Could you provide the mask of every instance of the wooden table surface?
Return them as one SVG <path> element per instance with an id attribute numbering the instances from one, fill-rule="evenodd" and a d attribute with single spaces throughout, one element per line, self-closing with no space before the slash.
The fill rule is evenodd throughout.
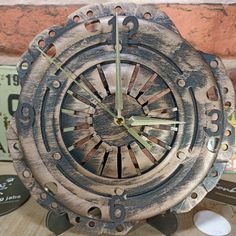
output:
<path id="1" fill-rule="evenodd" d="M 4 216 L 0 217 L 0 236 L 50 236 L 55 235 L 46 228 L 45 223 L 44 223 L 47 211 L 35 202 L 32 196 L 25 204 L 16 210 Z M 224 216 L 231 224 L 232 230 L 230 236 L 236 236 L 236 208 L 229 205 L 222 204 L 208 199 L 205 199 L 189 213 L 179 215 L 179 227 L 178 231 L 173 236 L 201 236 L 206 235 L 197 230 L 193 224 L 192 220 L 195 213 L 200 210 L 211 210 L 216 212 Z M 136 229 L 131 231 L 127 236 L 159 236 L 164 235 L 158 231 L 145 223 L 142 223 L 141 226 Z M 0 162 L 0 175 L 9 174 L 14 174 L 15 172 L 12 163 L 8 163 Z M 80 233 L 79 228 L 74 227 L 62 234 L 62 236 L 90 236 L 92 235 L 84 234 Z M 224 179 L 230 180 L 235 179 L 235 173 L 230 175 L 225 175 Z"/>

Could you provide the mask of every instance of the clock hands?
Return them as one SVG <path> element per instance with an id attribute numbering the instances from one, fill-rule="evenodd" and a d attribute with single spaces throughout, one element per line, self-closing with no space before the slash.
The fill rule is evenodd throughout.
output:
<path id="1" fill-rule="evenodd" d="M 44 51 L 37 47 L 37 48 L 47 60 L 49 62 L 53 64 L 65 74 L 67 78 L 73 80 L 73 81 L 77 86 L 85 91 L 89 96 L 95 100 L 100 108 L 107 112 L 113 117 L 116 122 L 115 123 L 120 126 L 123 126 L 128 132 L 134 138 L 143 146 L 147 149 L 150 150 L 152 146 L 144 139 L 132 128 L 125 124 L 125 122 L 123 118 L 120 118 L 115 115 L 109 108 L 102 103 L 101 102 L 99 98 L 91 92 L 87 86 L 82 82 L 81 81 L 79 82 L 76 80 L 77 76 L 75 75 L 70 71 L 69 72 L 63 68 L 61 64 L 57 62 L 52 58 L 47 55 Z"/>
<path id="2" fill-rule="evenodd" d="M 121 76 L 120 59 L 120 54 L 121 46 L 119 42 L 119 32 L 118 25 L 117 12 L 116 15 L 115 19 L 116 25 L 115 30 L 116 28 L 116 41 L 115 45 L 116 55 L 116 83 L 115 100 L 115 107 L 117 111 L 117 116 L 118 118 L 122 118 L 121 113 L 122 109 L 123 111 L 123 106 L 122 89 Z"/>
<path id="3" fill-rule="evenodd" d="M 186 122 L 182 122 L 173 120 L 162 119 L 149 117 L 133 116 L 129 118 L 127 123 L 131 125 L 131 126 L 135 126 L 152 125 L 166 125 L 179 124 L 183 124 Z"/>

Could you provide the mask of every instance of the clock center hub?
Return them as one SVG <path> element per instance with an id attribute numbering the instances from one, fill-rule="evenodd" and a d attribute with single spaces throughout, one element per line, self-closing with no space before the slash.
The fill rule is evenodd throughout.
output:
<path id="1" fill-rule="evenodd" d="M 125 123 L 125 119 L 122 117 L 118 117 L 120 118 L 114 118 L 114 121 L 116 125 L 121 126 Z"/>
<path id="2" fill-rule="evenodd" d="M 132 97 L 128 95 L 124 94 L 123 97 L 123 105 L 124 107 L 122 111 L 122 117 L 114 119 L 112 116 L 98 106 L 97 105 L 96 110 L 93 116 L 93 124 L 96 132 L 98 136 L 100 136 L 102 140 L 112 146 L 123 146 L 132 143 L 134 139 L 127 131 L 123 126 L 125 120 L 133 116 L 143 116 L 145 115 L 142 107 L 137 100 Z M 105 105 L 114 113 L 116 114 L 115 103 L 115 95 L 113 94 L 106 97 L 102 102 Z M 141 131 L 142 127 L 140 126 L 138 127 L 133 127 L 137 132 Z"/>

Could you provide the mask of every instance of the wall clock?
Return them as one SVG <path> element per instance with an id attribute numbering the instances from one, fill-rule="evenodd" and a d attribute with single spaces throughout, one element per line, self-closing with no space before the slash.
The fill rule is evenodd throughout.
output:
<path id="1" fill-rule="evenodd" d="M 231 154 L 234 141 L 234 130 L 226 119 L 234 111 L 234 93 L 232 85 L 219 58 L 196 50 L 184 40 L 169 18 L 162 12 L 151 7 L 126 3 L 85 6 L 70 15 L 65 27 L 54 26 L 37 35 L 19 62 L 18 71 L 22 88 L 18 108 L 8 133 L 9 148 L 18 174 L 38 203 L 56 214 L 64 215 L 69 223 L 89 232 L 115 234 L 125 234 L 141 221 L 169 210 L 179 213 L 189 211 L 216 185 Z"/>

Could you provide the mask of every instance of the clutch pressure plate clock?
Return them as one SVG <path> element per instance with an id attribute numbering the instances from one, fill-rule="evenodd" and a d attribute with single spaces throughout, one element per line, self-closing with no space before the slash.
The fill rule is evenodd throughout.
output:
<path id="1" fill-rule="evenodd" d="M 22 57 L 18 67 L 19 78 L 22 86 L 18 107 L 8 132 L 9 147 L 17 173 L 38 203 L 55 214 L 65 217 L 69 223 L 89 232 L 124 235 L 141 221 L 151 218 L 168 210 L 178 213 L 189 211 L 216 185 L 232 152 L 234 140 L 234 130 L 226 119 L 234 111 L 234 93 L 232 85 L 219 58 L 196 50 L 184 40 L 170 19 L 162 12 L 154 8 L 131 3 L 109 4 L 93 5 L 79 9 L 68 17 L 67 25 L 61 27 L 53 26 L 39 34 L 31 43 L 28 50 Z"/>

